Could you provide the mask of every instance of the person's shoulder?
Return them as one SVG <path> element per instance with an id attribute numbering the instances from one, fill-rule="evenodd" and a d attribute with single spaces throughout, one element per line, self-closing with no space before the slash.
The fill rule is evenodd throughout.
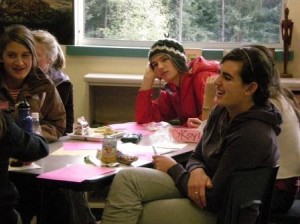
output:
<path id="1" fill-rule="evenodd" d="M 62 82 L 71 82 L 69 76 L 66 74 L 61 70 L 57 70 L 53 68 L 49 70 L 49 74 L 48 74 L 50 78 L 54 81 L 54 83 L 58 84 Z"/>
<path id="2" fill-rule="evenodd" d="M 190 73 L 193 75 L 198 75 L 202 73 L 202 72 L 206 72 L 219 74 L 220 68 L 220 64 L 218 61 L 212 60 L 207 60 L 202 56 L 199 57 L 194 59 L 189 63 L 190 71 Z"/>
<path id="3" fill-rule="evenodd" d="M 69 90 L 73 88 L 73 84 L 69 81 L 63 81 L 56 85 L 57 89 L 58 89 L 66 91 L 71 91 Z"/>
<path id="4" fill-rule="evenodd" d="M 54 85 L 52 81 L 45 73 L 40 70 L 36 70 L 35 72 L 31 72 L 28 76 L 25 82 L 31 87 L 29 88 L 34 88 L 38 86 L 45 85 Z"/>

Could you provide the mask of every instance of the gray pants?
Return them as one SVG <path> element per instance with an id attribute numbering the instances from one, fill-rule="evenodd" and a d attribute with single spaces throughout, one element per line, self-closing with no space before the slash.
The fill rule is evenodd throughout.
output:
<path id="1" fill-rule="evenodd" d="M 111 186 L 107 199 L 104 211 L 102 216 L 102 220 L 101 224 L 109 224 L 114 223 L 131 224 L 140 223 L 147 224 L 162 223 L 166 224 L 170 223 L 175 224 L 186 224 L 184 223 L 193 224 L 216 224 L 216 216 L 209 212 L 202 210 L 194 205 L 190 200 L 182 196 L 176 187 L 171 177 L 167 174 L 154 169 L 142 168 L 133 168 L 129 169 L 121 170 L 115 177 Z"/>

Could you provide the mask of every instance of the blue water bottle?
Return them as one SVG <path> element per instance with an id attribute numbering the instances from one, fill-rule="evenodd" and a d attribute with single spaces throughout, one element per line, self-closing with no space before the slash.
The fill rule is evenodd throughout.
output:
<path id="1" fill-rule="evenodd" d="M 25 98 L 21 100 L 18 106 L 18 115 L 17 124 L 26 131 L 31 133 L 33 130 L 32 118 L 30 115 L 30 106 L 26 100 Z"/>

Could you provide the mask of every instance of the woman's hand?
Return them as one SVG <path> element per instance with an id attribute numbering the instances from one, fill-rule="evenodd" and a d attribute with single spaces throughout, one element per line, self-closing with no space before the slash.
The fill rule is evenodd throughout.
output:
<path id="1" fill-rule="evenodd" d="M 156 169 L 164 172 L 167 173 L 168 170 L 177 163 L 173 158 L 165 156 L 159 155 L 155 155 L 151 158 L 153 158 L 153 163 Z"/>
<path id="2" fill-rule="evenodd" d="M 202 123 L 200 119 L 198 118 L 188 118 L 187 122 L 187 126 L 190 128 L 198 128 L 201 124 Z"/>
<path id="3" fill-rule="evenodd" d="M 190 173 L 190 177 L 188 183 L 188 193 L 189 197 L 195 204 L 201 208 L 207 207 L 206 206 L 206 198 L 205 191 L 206 193 L 206 188 L 211 188 L 213 187 L 211 179 L 206 175 L 205 171 L 201 168 L 196 168 Z"/>
<path id="4" fill-rule="evenodd" d="M 211 76 L 207 78 L 205 87 L 203 104 L 202 111 L 202 117 L 200 117 L 204 120 L 207 120 L 214 106 L 215 102 L 216 91 L 216 87 L 214 83 L 218 76 Z"/>
<path id="5" fill-rule="evenodd" d="M 140 90 L 147 90 L 152 88 L 155 78 L 161 79 L 153 70 L 151 67 L 150 63 L 148 63 L 146 67 L 143 79 Z"/>
<path id="6" fill-rule="evenodd" d="M 153 69 L 152 68 L 150 63 L 148 63 L 146 67 L 144 76 L 155 79 L 156 78 L 161 79 L 161 77 L 155 73 Z"/>

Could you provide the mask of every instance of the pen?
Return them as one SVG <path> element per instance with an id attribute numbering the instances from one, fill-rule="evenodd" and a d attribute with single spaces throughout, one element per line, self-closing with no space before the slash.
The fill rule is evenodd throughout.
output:
<path id="1" fill-rule="evenodd" d="M 153 150 L 155 155 L 159 155 L 158 154 L 156 150 L 155 146 L 152 146 Z"/>

